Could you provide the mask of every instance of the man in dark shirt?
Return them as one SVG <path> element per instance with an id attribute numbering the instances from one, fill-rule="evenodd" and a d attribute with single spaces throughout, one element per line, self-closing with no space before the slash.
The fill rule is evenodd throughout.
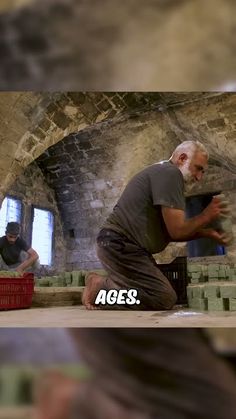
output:
<path id="1" fill-rule="evenodd" d="M 32 248 L 19 236 L 20 232 L 20 225 L 16 222 L 8 222 L 6 229 L 6 235 L 0 238 L 0 270 L 14 270 L 20 273 L 30 269 L 35 269 L 37 261 L 39 257 L 36 251 Z"/>
<path id="2" fill-rule="evenodd" d="M 222 205 L 220 198 L 214 197 L 212 201 L 200 215 L 189 219 L 185 219 L 185 201 L 184 194 L 185 186 L 201 180 L 208 163 L 208 152 L 200 142 L 190 141 L 185 141 L 176 148 L 169 160 L 154 164 L 139 172 L 130 180 L 113 211 L 105 222 L 97 238 L 97 254 L 109 277 L 105 279 L 94 273 L 89 276 L 83 297 L 83 302 L 87 309 L 96 308 L 95 301 L 100 290 L 127 290 L 134 289 L 138 291 L 139 305 L 128 306 L 129 308 L 138 309 L 160 310 L 171 309 L 176 302 L 176 294 L 168 280 L 159 269 L 152 255 L 165 249 L 170 242 L 187 241 L 202 237 L 211 237 L 221 244 L 227 245 L 228 238 L 215 230 L 205 228 L 209 223 L 229 210 Z M 128 308 L 123 305 L 118 308 Z"/>

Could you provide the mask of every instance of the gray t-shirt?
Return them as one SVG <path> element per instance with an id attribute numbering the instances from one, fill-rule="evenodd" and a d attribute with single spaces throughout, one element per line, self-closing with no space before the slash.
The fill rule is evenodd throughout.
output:
<path id="1" fill-rule="evenodd" d="M 179 168 L 167 160 L 150 166 L 135 175 L 127 185 L 117 204 L 103 226 L 103 228 L 109 228 L 119 233 L 125 234 L 129 238 L 133 240 L 152 254 L 162 251 L 168 244 L 171 240 L 165 225 L 160 206 L 164 206 L 177 209 L 185 210 L 184 185 L 184 178 Z"/>

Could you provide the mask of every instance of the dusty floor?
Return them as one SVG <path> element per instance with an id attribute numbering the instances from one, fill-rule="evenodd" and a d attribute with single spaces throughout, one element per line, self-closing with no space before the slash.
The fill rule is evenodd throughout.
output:
<path id="1" fill-rule="evenodd" d="M 72 307 L 33 308 L 27 310 L 7 311 L 0 312 L 0 327 L 10 327 L 14 326 L 25 327 L 115 327 L 236 327 L 236 312 L 216 312 L 206 313 L 199 312 L 186 308 L 180 308 L 170 311 L 155 312 L 151 311 L 147 312 L 141 311 L 102 311 L 98 310 L 92 311 L 88 311 L 81 306 L 76 306 Z"/>

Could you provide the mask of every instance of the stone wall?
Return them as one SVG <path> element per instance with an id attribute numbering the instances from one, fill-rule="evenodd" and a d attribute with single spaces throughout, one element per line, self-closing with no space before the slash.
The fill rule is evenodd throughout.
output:
<path id="1" fill-rule="evenodd" d="M 235 45 L 234 28 L 235 2 L 231 0 L 148 0 L 129 0 L 123 3 L 117 0 L 103 0 L 103 8 L 99 2 L 71 0 L 36 0 L 29 2 L 28 7 L 0 15 L 1 62 L 0 75 L 0 89 L 5 90 L 64 90 L 119 90 L 170 91 L 217 90 L 227 84 L 235 89 L 235 60 L 234 53 Z M 1 0 L 5 8 L 23 2 L 23 0 Z"/>
<path id="2" fill-rule="evenodd" d="M 54 218 L 54 231 L 53 254 L 53 263 L 51 267 L 46 269 L 45 271 L 55 270 L 59 271 L 64 270 L 65 264 L 66 252 L 62 228 L 61 218 L 58 209 L 54 191 L 49 187 L 39 167 L 33 162 L 25 171 L 23 175 L 21 175 L 10 189 L 9 188 L 8 194 L 21 199 L 22 203 L 22 235 L 28 243 L 31 243 L 32 225 L 32 216 L 33 206 L 35 206 L 52 211 Z"/>
<path id="3" fill-rule="evenodd" d="M 1 93 L 0 98 L 0 117 L 1 121 L 0 148 L 1 153 L 0 166 L 1 185 L 0 190 L 1 198 L 8 193 L 14 182 L 36 158 L 46 180 L 54 192 L 62 220 L 67 252 L 67 269 L 87 269 L 99 267 L 94 250 L 94 239 L 99 227 L 116 202 L 127 182 L 134 174 L 145 166 L 162 159 L 169 158 L 172 151 L 180 142 L 189 139 L 198 139 L 206 145 L 211 154 L 209 172 L 201 183 L 187 194 L 198 194 L 215 191 L 217 187 L 229 194 L 235 208 L 236 149 L 234 145 L 235 141 L 236 95 L 227 93 L 223 94 L 213 93 L 131 93 L 104 92 L 48 93 Z M 171 244 L 163 254 L 157 256 L 158 261 L 169 262 L 175 257 L 186 253 L 185 244 Z"/>
<path id="4" fill-rule="evenodd" d="M 99 228 L 112 209 L 128 181 L 134 174 L 147 165 L 170 157 L 171 153 L 180 141 L 193 138 L 207 143 L 211 152 L 211 162 L 209 171 L 204 180 L 191 191 L 188 191 L 188 195 L 215 191 L 219 188 L 228 193 L 234 209 L 235 185 L 235 175 L 232 171 L 231 156 L 224 160 L 211 141 L 227 140 L 234 128 L 233 119 L 230 115 L 235 111 L 232 105 L 232 97 L 225 95 L 224 100 L 224 108 L 229 110 L 222 116 L 223 106 L 219 98 L 204 99 L 199 103 L 187 103 L 171 108 L 159 108 L 153 111 L 138 110 L 114 117 L 103 122 L 92 125 L 79 132 L 68 136 L 50 148 L 37 159 L 38 164 L 45 174 L 50 185 L 55 190 L 58 203 L 62 216 L 67 249 L 67 269 L 89 269 L 101 267 L 97 260 L 94 246 L 95 238 Z M 186 255 L 186 243 L 169 244 L 165 251 L 155 257 L 159 263 L 168 263 L 178 256 Z M 203 125 L 207 127 L 207 133 L 205 138 L 202 134 Z M 233 257 L 236 248 L 232 247 L 228 250 Z"/>

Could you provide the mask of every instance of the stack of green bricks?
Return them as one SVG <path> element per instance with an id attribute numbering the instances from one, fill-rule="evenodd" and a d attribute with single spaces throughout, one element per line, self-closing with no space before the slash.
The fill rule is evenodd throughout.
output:
<path id="1" fill-rule="evenodd" d="M 86 271 L 84 270 L 80 270 L 76 271 L 68 272 L 63 272 L 55 276 L 48 276 L 41 278 L 37 279 L 36 277 L 35 282 L 35 286 L 40 287 L 81 287 L 85 286 L 86 280 L 87 277 L 89 273 L 94 272 L 98 273 L 101 275 L 105 275 L 105 271 L 101 270 Z"/>
<path id="2" fill-rule="evenodd" d="M 188 304 L 190 308 L 195 309 L 213 311 L 236 311 L 236 265 L 213 264 L 203 265 L 191 263 L 193 264 L 188 264 L 188 274 L 190 282 L 187 288 Z"/>

